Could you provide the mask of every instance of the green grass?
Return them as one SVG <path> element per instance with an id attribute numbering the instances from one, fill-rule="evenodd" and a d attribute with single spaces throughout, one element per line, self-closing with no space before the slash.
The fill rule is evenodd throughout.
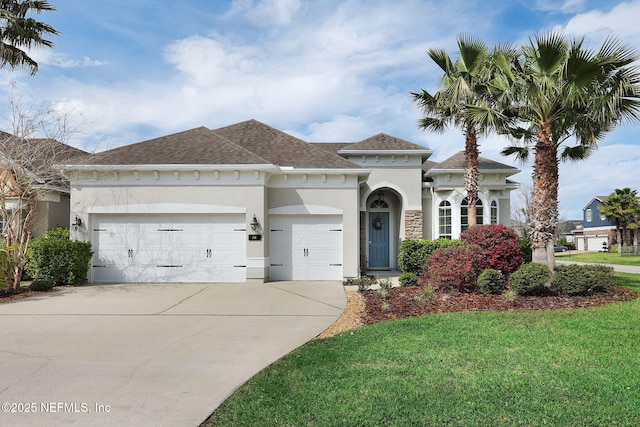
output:
<path id="1" fill-rule="evenodd" d="M 640 300 L 591 309 L 543 311 L 455 313 L 427 316 L 377 324 L 324 340 L 316 340 L 283 358 L 254 377 L 227 400 L 214 414 L 207 425 L 216 426 L 588 426 L 640 426 Z M 616 274 L 617 283 L 640 290 L 640 275 Z"/>
<path id="2" fill-rule="evenodd" d="M 626 256 L 622 256 L 617 253 L 587 252 L 579 253 L 574 253 L 570 251 L 569 252 L 559 253 L 556 254 L 556 259 L 564 261 L 584 262 L 595 263 L 625 265 L 640 266 L 640 256 L 636 255 Z"/>

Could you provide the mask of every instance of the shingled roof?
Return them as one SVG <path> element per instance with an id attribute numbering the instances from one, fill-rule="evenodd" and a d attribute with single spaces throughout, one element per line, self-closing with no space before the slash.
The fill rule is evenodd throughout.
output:
<path id="1" fill-rule="evenodd" d="M 138 164 L 229 164 L 270 164 L 271 162 L 226 139 L 205 127 L 201 127 L 193 129 L 117 148 L 94 155 L 87 163 L 92 164 L 129 165 Z"/>
<path id="2" fill-rule="evenodd" d="M 442 170 L 465 170 L 465 156 L 464 151 L 459 151 L 457 153 L 440 163 L 435 164 L 427 163 L 423 164 L 423 169 L 426 172 Z M 478 157 L 478 170 L 502 170 L 514 172 L 514 173 L 519 171 L 518 169 L 512 166 L 497 162 L 483 157 Z"/>
<path id="3" fill-rule="evenodd" d="M 289 166 L 299 168 L 308 168 L 349 169 L 360 168 L 360 166 L 338 156 L 292 136 L 255 120 L 250 120 L 214 130 L 215 133 L 241 146 L 279 166 Z"/>
<path id="4" fill-rule="evenodd" d="M 405 140 L 382 133 L 365 139 L 357 143 L 344 147 L 342 151 L 387 151 L 410 150 L 415 150 L 431 152 L 431 150 Z"/>

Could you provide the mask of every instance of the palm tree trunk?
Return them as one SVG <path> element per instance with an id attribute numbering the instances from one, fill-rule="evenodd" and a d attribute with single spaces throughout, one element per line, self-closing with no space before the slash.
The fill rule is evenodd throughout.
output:
<path id="1" fill-rule="evenodd" d="M 477 141 L 477 135 L 474 127 L 468 123 L 465 134 L 465 164 L 464 181 L 467 194 L 468 208 L 468 227 L 470 228 L 476 226 L 476 201 L 478 197 L 478 161 L 479 153 Z"/>
<path id="2" fill-rule="evenodd" d="M 533 262 L 547 264 L 552 271 L 555 264 L 555 259 L 553 251 L 553 247 L 558 217 L 558 184 L 559 178 L 557 152 L 557 147 L 551 142 L 550 124 L 546 123 L 541 126 L 538 136 L 538 141 L 535 148 L 535 156 L 532 175 L 533 181 L 532 202 L 532 236 Z"/>

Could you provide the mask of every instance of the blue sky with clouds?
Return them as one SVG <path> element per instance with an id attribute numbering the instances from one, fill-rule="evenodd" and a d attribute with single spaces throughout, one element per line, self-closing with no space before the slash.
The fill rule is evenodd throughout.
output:
<path id="1" fill-rule="evenodd" d="M 417 128 L 420 112 L 410 98 L 410 91 L 437 89 L 439 73 L 426 54 L 428 48 L 443 47 L 454 57 L 456 35 L 465 32 L 483 39 L 489 45 L 507 42 L 520 44 L 536 33 L 555 29 L 584 37 L 595 48 L 609 34 L 640 49 L 640 0 L 620 1 L 566 0 L 453 0 L 443 1 L 393 0 L 237 0 L 233 1 L 181 0 L 162 2 L 147 0 L 49 0 L 58 10 L 39 17 L 63 33 L 54 39 L 56 49 L 31 52 L 41 67 L 35 78 L 20 70 L 0 69 L 0 96 L 15 94 L 52 103 L 57 108 L 67 111 L 84 132 L 70 143 L 92 151 L 112 148 L 204 125 L 211 129 L 253 118 L 308 141 L 336 142 L 355 141 L 384 132 L 434 149 L 432 160 L 441 161 L 463 148 L 464 139 L 458 129 L 435 135 Z M 581 218 L 581 208 L 595 195 L 607 195 L 617 188 L 628 186 L 640 191 L 640 125 L 634 123 L 613 131 L 600 143 L 598 152 L 585 162 L 560 166 L 560 212 L 564 218 Z M 498 155 L 506 140 L 490 135 L 480 141 L 482 155 L 523 169 L 514 179 L 530 186 L 531 167 Z"/>

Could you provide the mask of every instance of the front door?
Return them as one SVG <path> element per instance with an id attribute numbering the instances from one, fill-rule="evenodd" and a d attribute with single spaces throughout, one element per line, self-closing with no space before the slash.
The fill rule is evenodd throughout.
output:
<path id="1" fill-rule="evenodd" d="M 389 268 L 389 212 L 370 212 L 369 217 L 369 268 Z"/>

